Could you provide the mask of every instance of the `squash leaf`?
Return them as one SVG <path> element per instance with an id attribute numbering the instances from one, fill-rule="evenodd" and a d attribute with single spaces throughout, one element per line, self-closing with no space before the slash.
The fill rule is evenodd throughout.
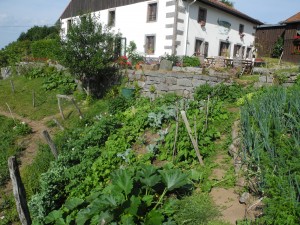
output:
<path id="1" fill-rule="evenodd" d="M 117 170 L 113 175 L 113 179 L 112 182 L 115 187 L 121 191 L 124 191 L 125 195 L 127 196 L 131 191 L 133 187 L 133 183 L 132 174 L 129 170 L 125 170 L 119 169 L 121 170 Z"/>
<path id="2" fill-rule="evenodd" d="M 151 165 L 146 165 L 142 167 L 140 171 L 137 172 L 137 176 L 140 181 L 145 185 L 148 187 L 152 187 L 158 183 L 159 183 L 161 179 L 160 176 L 157 175 L 156 172 L 157 171 L 155 167 Z"/>
<path id="3" fill-rule="evenodd" d="M 62 218 L 63 212 L 59 210 L 55 210 L 51 212 L 45 217 L 45 223 L 48 224 L 52 223 L 56 221 L 61 218 Z"/>
<path id="4" fill-rule="evenodd" d="M 80 205 L 85 201 L 79 198 L 73 197 L 72 198 L 68 199 L 64 205 L 68 210 L 72 210 L 79 206 Z"/>
<path id="5" fill-rule="evenodd" d="M 166 186 L 167 190 L 170 191 L 180 187 L 187 184 L 188 182 L 188 174 L 185 174 L 180 171 L 181 170 L 175 169 L 171 169 L 169 170 L 160 170 L 159 173 L 161 174 L 162 178 L 162 180 Z"/>
<path id="6" fill-rule="evenodd" d="M 140 205 L 141 203 L 141 197 L 137 197 L 133 195 L 130 199 L 130 207 L 125 210 L 126 213 L 136 216 Z"/>
<path id="7" fill-rule="evenodd" d="M 164 216 L 158 211 L 157 210 L 153 210 L 149 212 L 146 217 L 145 221 L 145 225 L 151 225 L 162 224 L 163 220 L 164 220 Z"/>

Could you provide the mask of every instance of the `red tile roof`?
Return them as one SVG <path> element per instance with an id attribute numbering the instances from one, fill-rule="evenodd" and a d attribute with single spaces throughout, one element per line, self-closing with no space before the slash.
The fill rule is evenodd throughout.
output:
<path id="1" fill-rule="evenodd" d="M 297 13 L 291 17 L 282 22 L 283 23 L 291 23 L 300 22 L 300 12 Z"/>

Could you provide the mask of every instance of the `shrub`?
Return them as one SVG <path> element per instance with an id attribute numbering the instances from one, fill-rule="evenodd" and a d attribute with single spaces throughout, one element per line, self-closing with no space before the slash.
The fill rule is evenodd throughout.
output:
<path id="1" fill-rule="evenodd" d="M 46 40 L 42 40 L 36 41 L 31 44 L 31 48 L 32 56 L 35 58 L 45 58 L 49 59 L 58 60 L 59 59 L 61 54 L 60 49 L 60 44 L 58 39 L 44 39 Z"/>
<path id="2" fill-rule="evenodd" d="M 196 67 L 200 66 L 200 62 L 199 58 L 192 56 L 184 56 L 182 60 L 183 60 L 183 66 L 186 67 Z"/>

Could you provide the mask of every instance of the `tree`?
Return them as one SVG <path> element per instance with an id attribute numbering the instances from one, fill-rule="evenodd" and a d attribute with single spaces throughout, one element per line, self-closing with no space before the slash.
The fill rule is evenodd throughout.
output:
<path id="1" fill-rule="evenodd" d="M 83 83 L 83 84 L 89 91 L 92 83 L 97 83 L 103 88 L 105 83 L 111 79 L 116 73 L 116 67 L 114 66 L 115 56 L 114 47 L 121 36 L 112 32 L 110 27 L 104 26 L 99 22 L 99 18 L 90 14 L 82 17 L 74 21 L 67 32 L 66 36 L 61 38 L 64 65 L 68 67 L 71 73 L 77 76 Z"/>
<path id="2" fill-rule="evenodd" d="M 24 40 L 35 41 L 45 39 L 52 39 L 56 38 L 59 34 L 59 30 L 57 26 L 53 26 L 49 27 L 45 26 L 39 27 L 41 26 L 35 26 L 31 28 L 26 32 L 22 32 L 19 37 L 18 40 L 19 41 L 26 41 Z"/>
<path id="3" fill-rule="evenodd" d="M 283 51 L 284 41 L 284 39 L 281 35 L 277 40 L 272 51 L 272 52 L 271 56 L 274 58 L 279 58 L 281 55 Z"/>
<path id="4" fill-rule="evenodd" d="M 228 0 L 221 0 L 219 1 L 227 5 L 228 6 L 232 7 L 233 8 L 234 7 L 234 3 Z"/>

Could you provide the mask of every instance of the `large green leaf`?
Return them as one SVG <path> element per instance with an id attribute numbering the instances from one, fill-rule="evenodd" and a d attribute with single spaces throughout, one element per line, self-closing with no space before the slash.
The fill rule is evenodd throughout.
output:
<path id="1" fill-rule="evenodd" d="M 164 217 L 160 212 L 156 210 L 153 210 L 149 212 L 146 217 L 145 221 L 145 225 L 155 225 L 162 224 L 164 219 Z"/>
<path id="2" fill-rule="evenodd" d="M 161 178 L 156 173 L 157 169 L 154 166 L 150 165 L 146 165 L 142 167 L 140 171 L 137 172 L 137 176 L 140 181 L 145 185 L 148 187 L 152 187 L 158 183 L 160 182 Z"/>
<path id="3" fill-rule="evenodd" d="M 172 169 L 168 170 L 160 170 L 159 173 L 161 174 L 162 178 L 162 180 L 166 186 L 168 191 L 175 189 L 187 184 L 188 182 L 188 174 L 185 174 L 180 171 L 181 170 L 175 169 Z"/>
<path id="4" fill-rule="evenodd" d="M 80 210 L 78 214 L 77 213 L 76 221 L 76 225 L 84 225 L 90 218 L 91 220 L 92 214 L 90 208 L 86 208 L 81 210 Z"/>
<path id="5" fill-rule="evenodd" d="M 45 223 L 48 224 L 52 223 L 56 221 L 61 218 L 62 218 L 63 212 L 59 210 L 55 210 L 51 212 L 48 214 L 49 215 L 45 217 Z"/>
<path id="6" fill-rule="evenodd" d="M 98 225 L 103 223 L 105 224 L 109 224 L 113 219 L 113 215 L 108 211 L 104 211 L 106 212 L 101 212 L 101 213 L 95 216 L 91 219 L 91 223 L 89 224 L 94 225 Z"/>
<path id="7" fill-rule="evenodd" d="M 147 204 L 145 205 L 150 206 L 152 204 L 154 196 L 152 195 L 144 195 L 142 198 L 142 200 Z"/>
<path id="8" fill-rule="evenodd" d="M 105 208 L 109 207 L 111 208 L 115 208 L 119 205 L 121 204 L 125 201 L 124 196 L 120 193 L 116 194 L 110 195 L 105 195 L 101 196 L 100 202 Z"/>
<path id="9" fill-rule="evenodd" d="M 84 200 L 76 197 L 73 197 L 69 199 L 65 202 L 64 206 L 69 210 L 72 210 L 79 206 L 80 205 L 84 202 Z"/>
<path id="10" fill-rule="evenodd" d="M 130 199 L 130 207 L 125 210 L 126 213 L 136 216 L 140 205 L 141 203 L 141 197 L 137 197 L 133 195 Z"/>
<path id="11" fill-rule="evenodd" d="M 123 215 L 121 218 L 121 225 L 135 225 L 135 223 L 132 215 Z"/>
<path id="12" fill-rule="evenodd" d="M 121 170 L 117 170 L 113 175 L 113 179 L 112 182 L 114 186 L 115 184 L 116 189 L 119 189 L 120 191 L 124 191 L 125 195 L 127 196 L 131 191 L 133 187 L 133 183 L 132 174 L 129 170 L 125 170 L 119 169 Z"/>

